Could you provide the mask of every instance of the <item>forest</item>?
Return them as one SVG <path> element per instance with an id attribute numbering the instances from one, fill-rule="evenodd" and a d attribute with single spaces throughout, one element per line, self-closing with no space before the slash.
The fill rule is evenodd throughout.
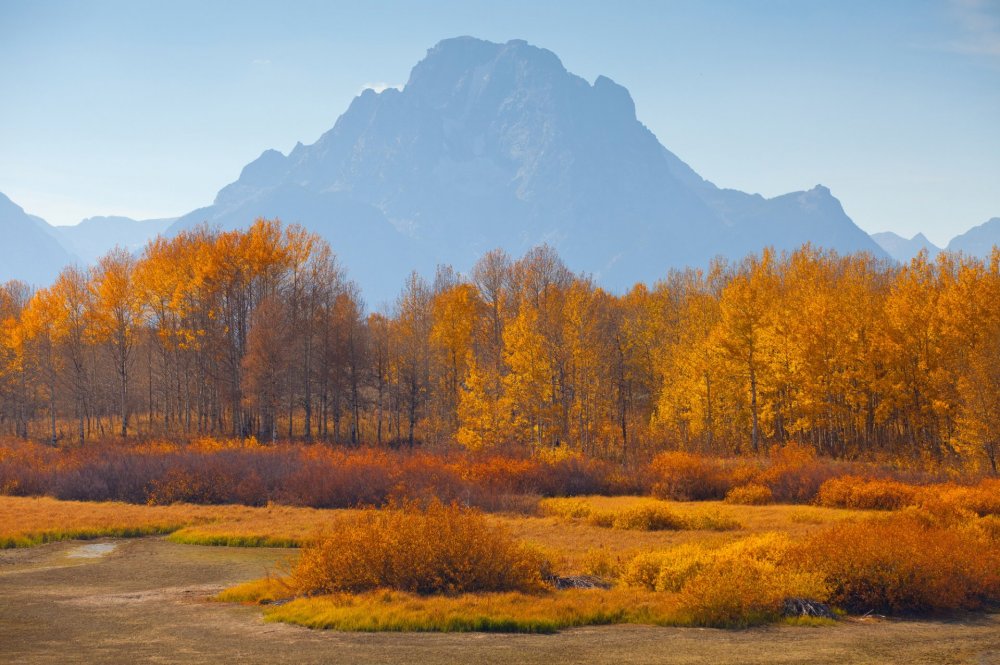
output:
<path id="1" fill-rule="evenodd" d="M 202 435 L 330 442 L 350 446 L 458 447 L 487 454 L 562 448 L 611 462 L 646 460 L 663 451 L 750 456 L 792 442 L 833 458 L 945 462 L 996 474 L 1000 444 L 1000 250 L 987 261 L 943 253 L 932 263 L 922 254 L 906 266 L 883 262 L 865 254 L 839 255 L 807 245 L 788 255 L 766 250 L 734 264 L 716 260 L 707 270 L 670 271 L 651 288 L 640 284 L 621 296 L 601 290 L 593 276 L 574 274 L 547 245 L 515 258 L 498 249 L 484 254 L 467 276 L 442 265 L 431 282 L 413 273 L 392 305 L 370 309 L 326 242 L 294 225 L 262 219 L 243 232 L 202 228 L 153 241 L 138 255 L 114 249 L 91 268 L 66 267 L 52 286 L 35 290 L 15 281 L 0 286 L 0 433 L 68 446 L 113 438 L 186 440 Z"/>

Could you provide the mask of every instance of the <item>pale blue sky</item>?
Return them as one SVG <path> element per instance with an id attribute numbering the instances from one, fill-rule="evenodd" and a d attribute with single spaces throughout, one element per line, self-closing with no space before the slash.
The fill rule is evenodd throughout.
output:
<path id="1" fill-rule="evenodd" d="M 771 196 L 825 183 L 856 222 L 867 231 L 893 230 L 907 236 L 922 230 L 938 244 L 1000 213 L 1000 0 L 644 2 L 291 2 L 61 2 L 0 0 L 0 190 L 29 211 L 57 224 L 72 224 L 89 215 L 176 216 L 211 202 L 217 190 L 237 177 L 242 166 L 270 147 L 286 152 L 298 141 L 311 143 L 330 127 L 364 85 L 405 83 L 411 67 L 440 39 L 466 34 L 496 41 L 520 38 L 556 52 L 569 70 L 591 81 L 603 73 L 630 89 L 640 118 L 663 144 L 716 184 Z"/>

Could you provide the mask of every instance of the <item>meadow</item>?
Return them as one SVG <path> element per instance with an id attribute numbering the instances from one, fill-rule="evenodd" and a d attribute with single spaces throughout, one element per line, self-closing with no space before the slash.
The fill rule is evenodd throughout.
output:
<path id="1" fill-rule="evenodd" d="M 1000 602 L 1000 481 L 986 477 L 960 483 L 946 473 L 911 470 L 891 472 L 874 464 L 830 462 L 792 445 L 761 459 L 719 458 L 666 452 L 631 470 L 570 454 L 516 458 L 299 446 L 264 446 L 228 441 L 61 450 L 19 443 L 1 448 L 0 471 L 6 495 L 0 496 L 0 546 L 27 547 L 57 540 L 158 535 L 183 544 L 293 548 L 287 566 L 223 592 L 217 600 L 260 605 L 266 621 L 350 631 L 446 631 L 552 632 L 576 626 L 619 624 L 737 627 L 778 622 L 814 626 L 857 615 L 932 616 L 995 610 Z"/>

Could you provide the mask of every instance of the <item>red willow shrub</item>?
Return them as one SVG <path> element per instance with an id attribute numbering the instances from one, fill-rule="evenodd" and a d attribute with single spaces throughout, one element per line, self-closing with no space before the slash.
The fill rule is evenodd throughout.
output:
<path id="1" fill-rule="evenodd" d="M 612 492 L 629 486 L 616 465 L 575 455 L 547 458 L 484 456 L 370 449 L 345 449 L 319 445 L 282 444 L 266 446 L 236 442 L 197 441 L 190 444 L 132 444 L 109 443 L 58 450 L 38 443 L 0 442 L 0 493 L 24 495 L 48 494 L 61 499 L 166 504 L 178 502 L 262 505 L 269 502 L 325 508 L 383 505 L 391 501 L 453 501 L 490 510 L 510 509 L 525 504 L 515 498 L 527 495 L 562 496 Z"/>
<path id="2" fill-rule="evenodd" d="M 683 452 L 665 452 L 655 457 L 650 464 L 653 480 L 652 493 L 659 498 L 688 501 L 723 499 L 733 484 L 732 474 L 727 470 L 722 460 Z"/>

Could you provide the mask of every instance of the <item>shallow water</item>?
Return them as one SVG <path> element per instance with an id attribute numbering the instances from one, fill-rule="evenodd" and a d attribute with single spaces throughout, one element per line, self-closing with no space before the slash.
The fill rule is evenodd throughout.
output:
<path id="1" fill-rule="evenodd" d="M 72 558 L 96 558 L 104 556 L 110 553 L 116 549 L 118 545 L 115 543 L 96 543 L 78 546 L 67 552 L 66 556 Z"/>

